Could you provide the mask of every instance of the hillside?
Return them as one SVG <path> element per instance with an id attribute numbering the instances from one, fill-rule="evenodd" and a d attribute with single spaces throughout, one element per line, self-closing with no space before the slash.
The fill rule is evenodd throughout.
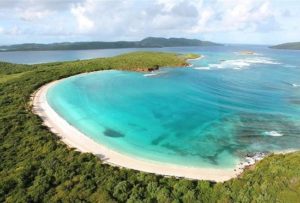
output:
<path id="1" fill-rule="evenodd" d="M 76 50 L 99 49 L 103 49 L 126 48 L 141 48 L 164 47 L 172 47 L 195 46 L 217 46 L 222 44 L 219 44 L 207 41 L 202 41 L 197 39 L 175 38 L 163 38 L 149 37 L 139 41 L 127 41 L 105 42 L 97 42 L 99 41 L 91 42 L 68 42 L 45 44 L 30 43 L 24 44 L 20 44 L 4 46 L 0 46 L 0 51 L 35 51 L 56 50 Z"/>
<path id="2" fill-rule="evenodd" d="M 221 45 L 216 43 L 215 43 L 207 41 L 203 41 L 195 39 L 177 38 L 172 38 L 166 39 L 168 38 L 162 38 L 148 37 L 138 42 L 140 46 L 147 47 L 174 47 L 193 46 L 216 46 Z"/>
<path id="3" fill-rule="evenodd" d="M 269 47 L 271 48 L 278 49 L 287 49 L 296 50 L 300 50 L 300 42 L 293 42 L 289 43 L 286 43 L 273 46 Z"/>

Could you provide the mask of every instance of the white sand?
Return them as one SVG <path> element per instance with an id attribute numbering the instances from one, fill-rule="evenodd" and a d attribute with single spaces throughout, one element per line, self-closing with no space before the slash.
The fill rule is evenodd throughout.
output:
<path id="1" fill-rule="evenodd" d="M 82 133 L 57 114 L 49 105 L 47 102 L 46 95 L 48 89 L 59 81 L 55 81 L 42 87 L 34 94 L 33 101 L 33 112 L 38 115 L 44 120 L 44 124 L 49 127 L 51 131 L 61 137 L 62 141 L 70 147 L 75 148 L 82 152 L 89 152 L 101 157 L 104 162 L 113 165 L 137 170 L 147 172 L 163 175 L 170 176 L 183 177 L 191 179 L 208 180 L 222 182 L 237 176 L 242 172 L 242 168 L 237 167 L 236 169 L 225 169 L 203 168 L 189 167 L 167 164 L 163 164 L 159 162 L 144 160 L 124 155 L 118 152 L 112 150 L 105 146 L 94 141 Z"/>

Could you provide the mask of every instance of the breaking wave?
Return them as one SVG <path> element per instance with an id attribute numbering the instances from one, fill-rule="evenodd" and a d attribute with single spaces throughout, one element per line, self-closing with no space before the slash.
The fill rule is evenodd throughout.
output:
<path id="1" fill-rule="evenodd" d="M 164 71 L 158 71 L 156 72 L 157 71 L 153 72 L 147 73 L 142 76 L 146 77 L 150 77 L 157 76 L 167 73 Z"/>
<path id="2" fill-rule="evenodd" d="M 197 69 L 200 70 L 217 69 L 243 69 L 248 68 L 253 64 L 261 64 L 276 65 L 281 64 L 278 62 L 273 60 L 273 59 L 265 57 L 257 57 L 253 58 L 237 59 L 229 60 L 225 60 L 218 64 L 209 64 L 208 67 L 198 67 L 193 69 Z"/>
<path id="3" fill-rule="evenodd" d="M 210 70 L 210 67 L 196 67 L 193 69 L 200 70 Z"/>
<path id="4" fill-rule="evenodd" d="M 264 132 L 264 135 L 272 136 L 277 137 L 283 136 L 283 134 L 277 131 L 268 131 Z"/>

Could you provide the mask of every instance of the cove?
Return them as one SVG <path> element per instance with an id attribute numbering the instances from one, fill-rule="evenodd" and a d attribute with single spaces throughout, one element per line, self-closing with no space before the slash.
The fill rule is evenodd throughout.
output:
<path id="1" fill-rule="evenodd" d="M 218 52 L 212 51 L 205 52 L 203 59 L 190 61 L 193 67 L 187 68 L 165 68 L 151 74 L 110 70 L 75 76 L 62 80 L 50 89 L 47 94 L 47 100 L 50 106 L 62 117 L 68 122 L 96 142 L 103 144 L 121 153 L 142 159 L 187 166 L 217 168 L 233 168 L 246 154 L 260 152 L 271 152 L 299 148 L 300 140 L 300 91 L 298 85 L 300 81 L 299 61 L 287 54 L 262 50 L 257 50 L 258 55 L 241 55 L 232 51 L 222 51 Z"/>

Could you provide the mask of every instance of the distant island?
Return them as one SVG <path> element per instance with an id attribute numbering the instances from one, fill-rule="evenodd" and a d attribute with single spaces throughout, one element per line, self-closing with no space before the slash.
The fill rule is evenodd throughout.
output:
<path id="1" fill-rule="evenodd" d="M 269 47 L 271 48 L 278 49 L 285 49 L 296 50 L 300 50 L 300 42 L 293 42 L 289 43 L 285 43 L 273 46 Z"/>
<path id="2" fill-rule="evenodd" d="M 176 38 L 165 38 L 149 37 L 139 41 L 125 41 L 105 42 L 101 41 L 87 42 L 68 42 L 56 43 L 44 44 L 30 43 L 10 45 L 4 46 L 0 46 L 0 51 L 36 51 L 59 50 L 78 50 L 99 49 L 103 49 L 126 48 L 149 48 L 172 47 L 176 47 L 199 46 L 219 46 L 223 44 L 220 44 L 208 41 L 204 41 L 196 39 Z"/>

